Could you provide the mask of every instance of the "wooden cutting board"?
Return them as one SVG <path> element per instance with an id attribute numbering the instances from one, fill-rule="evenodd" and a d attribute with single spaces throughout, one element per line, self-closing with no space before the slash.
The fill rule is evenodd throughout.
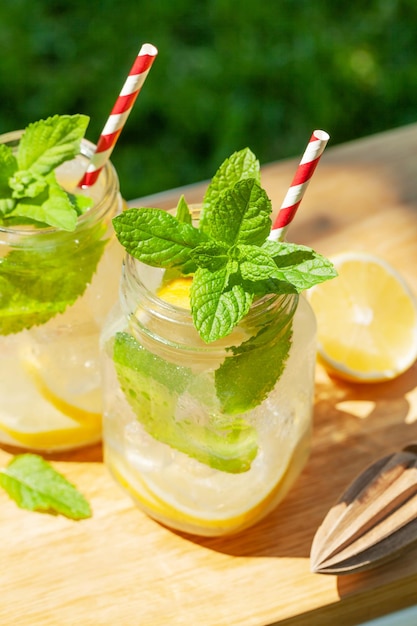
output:
<path id="1" fill-rule="evenodd" d="M 309 567 L 309 554 L 314 533 L 329 509 L 350 481 L 372 461 L 417 439 L 417 364 L 393 382 L 364 386 L 338 382 L 317 366 L 313 451 L 308 464 L 285 501 L 264 520 L 252 528 L 229 538 L 197 538 L 172 532 L 143 515 L 112 480 L 102 463 L 100 446 L 52 457 L 52 463 L 88 497 L 93 509 L 93 518 L 76 523 L 63 517 L 22 511 L 0 491 L 0 525 L 2 540 L 0 581 L 0 624 L 26 626 L 194 626 L 263 626 L 271 624 L 309 626 L 342 623 L 347 626 L 417 603 L 417 546 L 391 563 L 363 573 L 340 576 L 311 574 Z M 417 294 L 417 124 L 333 148 L 328 147 L 287 238 L 310 245 L 325 255 L 347 249 L 363 249 L 383 256 L 402 273 Z M 291 160 L 263 167 L 263 182 L 277 210 L 292 178 L 298 160 Z M 178 190 L 130 204 L 168 207 L 176 203 Z M 183 189 L 189 202 L 201 200 L 204 184 Z M 1 468 L 11 459 L 11 450 L 0 450 Z"/>

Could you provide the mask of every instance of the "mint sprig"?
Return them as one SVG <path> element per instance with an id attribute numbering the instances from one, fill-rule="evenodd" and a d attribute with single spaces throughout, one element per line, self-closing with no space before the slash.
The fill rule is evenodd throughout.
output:
<path id="1" fill-rule="evenodd" d="M 29 125 L 25 130 L 15 150 L 5 144 L 0 144 L 0 225 L 11 227 L 30 225 L 37 227 L 53 226 L 58 229 L 40 237 L 35 231 L 27 232 L 17 247 L 0 259 L 0 334 L 17 333 L 24 329 L 44 323 L 57 314 L 63 312 L 84 292 L 94 273 L 106 243 L 105 237 L 106 225 L 100 224 L 89 226 L 85 225 L 73 235 L 79 217 L 92 206 L 93 200 L 81 194 L 73 194 L 66 191 L 58 184 L 54 169 L 67 160 L 75 158 L 80 153 L 80 145 L 89 121 L 85 115 L 57 115 Z"/>
<path id="2" fill-rule="evenodd" d="M 11 226 L 30 224 L 41 227 L 50 226 L 70 231 L 74 231 L 79 216 L 92 206 L 92 200 L 65 192 L 56 181 L 55 169 L 65 161 L 75 158 L 80 151 L 80 145 L 90 119 L 83 115 L 56 115 L 27 125 L 15 153 L 10 146 L 4 144 L 0 145 L 0 224 Z"/>
<path id="3" fill-rule="evenodd" d="M 91 517 L 90 505 L 81 493 L 63 475 L 58 472 L 46 461 L 40 456 L 28 453 L 16 456 L 11 461 L 8 466 L 0 471 L 0 484 L 20 508 L 35 511 L 58 513 L 75 520 Z"/>
<path id="4" fill-rule="evenodd" d="M 45 323 L 57 314 L 62 313 L 84 293 L 93 276 L 106 244 L 106 225 L 101 223 L 86 229 L 77 236 L 63 232 L 57 232 L 53 240 L 49 239 L 42 247 L 35 236 L 25 239 L 25 246 L 10 252 L 0 262 L 0 335 L 17 333 L 27 328 Z"/>
<path id="5" fill-rule="evenodd" d="M 222 164 L 207 189 L 198 226 L 193 225 L 191 212 L 184 198 L 180 197 L 175 216 L 158 209 L 148 208 L 130 209 L 113 219 L 116 235 L 129 254 L 147 264 L 165 269 L 163 283 L 181 275 L 193 274 L 190 303 L 194 325 L 204 341 L 210 343 L 229 335 L 239 323 L 246 324 L 249 338 L 237 345 L 228 345 L 225 357 L 215 370 L 201 377 L 187 367 L 167 362 L 162 358 L 148 352 L 130 333 L 118 333 L 110 348 L 122 391 L 137 418 L 152 437 L 212 467 L 227 472 L 247 472 L 258 451 L 256 429 L 244 419 L 245 414 L 261 404 L 273 389 L 284 371 L 291 350 L 293 329 L 292 319 L 300 291 L 336 275 L 331 263 L 308 247 L 269 240 L 272 207 L 265 190 L 260 186 L 260 164 L 248 148 L 234 154 Z M 295 298 L 284 300 L 279 316 L 275 307 L 263 309 L 262 321 L 243 321 L 255 300 L 268 294 L 295 294 Z M 197 405 L 204 404 L 209 416 L 205 425 L 195 423 L 193 419 L 176 419 L 177 409 L 185 399 L 192 408 L 193 394 Z"/>
<path id="6" fill-rule="evenodd" d="M 147 208 L 131 209 L 113 219 L 116 235 L 129 254 L 147 264 L 194 275 L 191 290 L 191 308 L 194 324 L 203 340 L 208 343 L 227 336 L 247 313 L 254 299 L 269 294 L 298 293 L 337 275 L 330 261 L 309 248 L 283 242 L 274 242 L 267 240 L 271 230 L 271 203 L 265 191 L 260 185 L 260 166 L 252 152 L 247 148 L 234 154 L 222 164 L 206 191 L 199 227 L 191 225 L 183 197 L 176 217 L 158 209 Z"/>

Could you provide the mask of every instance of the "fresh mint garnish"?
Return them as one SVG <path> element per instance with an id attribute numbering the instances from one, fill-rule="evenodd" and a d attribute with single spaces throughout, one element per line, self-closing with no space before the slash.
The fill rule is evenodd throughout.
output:
<path id="1" fill-rule="evenodd" d="M 50 226 L 70 231 L 74 230 L 79 216 L 92 206 L 92 200 L 66 192 L 57 184 L 54 170 L 65 161 L 75 158 L 80 151 L 81 140 L 84 136 L 89 120 L 85 115 L 57 115 L 31 124 L 25 130 L 15 152 L 5 144 L 0 144 L 0 224 L 7 226 L 30 224 L 41 227 Z"/>
<path id="2" fill-rule="evenodd" d="M 79 154 L 81 142 L 89 121 L 85 115 L 57 115 L 29 125 L 25 130 L 15 150 L 4 144 L 0 144 L 0 225 L 12 228 L 27 225 L 38 227 L 54 226 L 57 230 L 38 237 L 36 232 L 26 232 L 19 244 L 0 260 L 0 334 L 17 333 L 24 329 L 44 323 L 57 314 L 62 312 L 84 292 L 93 275 L 106 243 L 105 237 L 106 225 L 85 226 L 74 234 L 79 216 L 85 213 L 93 204 L 93 200 L 81 194 L 75 194 L 65 191 L 56 181 L 55 168 Z"/>
<path id="3" fill-rule="evenodd" d="M 40 456 L 33 454 L 22 454 L 13 458 L 6 468 L 0 471 L 0 484 L 17 504 L 21 508 L 33 511 L 38 511 L 61 514 L 69 518 L 77 520 L 91 517 L 91 511 L 90 506 L 84 497 L 63 475 L 58 472 L 46 461 Z"/>
<path id="4" fill-rule="evenodd" d="M 272 225 L 271 218 L 272 206 L 267 194 L 260 185 L 260 166 L 252 152 L 247 148 L 234 154 L 222 164 L 207 189 L 203 204 L 203 212 L 198 227 L 191 225 L 183 197 L 175 217 L 161 210 L 152 208 L 130 209 L 113 219 L 116 235 L 129 254 L 147 264 L 187 274 L 193 273 L 191 292 L 191 310 L 195 326 L 204 341 L 210 343 L 228 335 L 247 313 L 254 299 L 269 294 L 297 293 L 337 275 L 330 261 L 305 246 L 268 240 Z"/>
<path id="5" fill-rule="evenodd" d="M 292 344 L 293 319 L 299 292 L 337 274 L 328 260 L 305 246 L 270 241 L 272 207 L 265 190 L 261 187 L 259 162 L 248 148 L 234 154 L 223 163 L 207 188 L 198 226 L 193 226 L 191 210 L 181 196 L 175 216 L 153 208 L 130 209 L 113 219 L 116 235 L 129 254 L 148 265 L 164 268 L 163 284 L 182 275 L 192 275 L 190 304 L 194 325 L 203 340 L 210 343 L 228 336 L 239 323 L 247 333 L 247 339 L 225 348 L 225 356 L 215 369 L 200 375 L 187 367 L 168 362 L 147 350 L 129 333 L 118 333 L 110 348 L 121 388 L 137 418 L 152 437 L 212 467 L 227 472 L 247 472 L 258 451 L 256 428 L 243 419 L 246 413 L 260 406 L 274 388 L 285 368 Z M 246 317 L 255 301 L 269 294 L 295 296 L 282 301 L 282 309 L 277 316 L 275 306 L 262 308 L 262 320 Z M 197 411 L 205 407 L 208 422 L 204 425 L 182 415 L 180 408 L 182 402 L 192 409 L 194 400 Z"/>
<path id="6" fill-rule="evenodd" d="M 83 231 L 76 237 L 69 233 L 57 231 L 52 241 L 49 237 L 43 245 L 37 239 L 36 234 L 25 239 L 25 246 L 11 251 L 7 256 L 0 260 L 0 335 L 17 333 L 24 329 L 44 323 L 57 314 L 62 313 L 82 295 L 92 278 L 107 242 L 105 236 L 106 226 L 100 223 Z"/>

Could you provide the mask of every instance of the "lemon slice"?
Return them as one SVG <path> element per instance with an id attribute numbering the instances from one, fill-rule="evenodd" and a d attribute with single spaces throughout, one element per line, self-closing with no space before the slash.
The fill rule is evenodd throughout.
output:
<path id="1" fill-rule="evenodd" d="M 125 476 L 123 461 L 119 462 L 108 450 L 106 457 L 109 468 L 114 477 L 148 515 L 161 522 L 186 532 L 196 532 L 207 535 L 232 533 L 252 525 L 271 511 L 286 494 L 298 471 L 289 466 L 267 495 L 259 500 L 256 493 L 251 494 L 251 498 L 245 497 L 245 510 L 240 513 L 228 516 L 221 513 L 210 515 L 206 514 L 200 515 L 180 505 L 170 494 L 169 485 L 159 494 L 156 485 L 152 486 L 136 473 L 134 483 Z M 197 503 L 195 509 L 199 509 Z"/>
<path id="2" fill-rule="evenodd" d="M 357 252 L 347 252 L 331 258 L 339 274 L 334 280 L 312 287 L 308 296 L 318 322 L 318 354 L 329 370 L 343 378 L 360 382 L 376 382 L 392 379 L 408 369 L 417 359 L 417 302 L 403 279 L 385 260 L 369 254 Z"/>
<path id="3" fill-rule="evenodd" d="M 21 445 L 29 449 L 46 451 L 59 450 L 90 444 L 94 441 L 99 441 L 100 423 L 93 428 L 87 427 L 66 428 L 43 430 L 43 425 L 38 422 L 38 431 L 35 424 L 32 424 L 27 431 L 21 430 L 16 430 L 7 426 L 7 424 L 0 422 L 0 429 L 9 436 L 10 440 L 6 442 L 12 445 Z"/>
<path id="4" fill-rule="evenodd" d="M 93 426 L 100 422 L 101 418 L 101 413 L 83 407 L 101 406 L 101 394 L 99 389 L 95 389 L 88 393 L 82 394 L 78 394 L 76 398 L 77 403 L 68 401 L 61 395 L 53 391 L 51 387 L 45 380 L 36 366 L 31 361 L 26 361 L 25 366 L 26 370 L 32 379 L 40 395 L 48 402 L 60 412 L 81 425 L 87 427 Z"/>
<path id="5" fill-rule="evenodd" d="M 101 413 L 87 410 L 82 405 L 90 406 L 91 397 L 87 402 L 79 404 L 69 401 L 53 391 L 42 377 L 39 371 L 31 361 L 25 359 L 21 364 L 7 371 L 3 368 L 1 375 L 7 379 L 10 392 L 10 398 L 4 398 L 0 407 L 0 423 L 1 439 L 4 443 L 22 446 L 35 450 L 48 451 L 82 446 L 99 440 L 101 435 Z"/>
<path id="6" fill-rule="evenodd" d="M 190 310 L 190 290 L 192 282 L 192 277 L 182 277 L 174 278 L 162 286 L 158 291 L 158 297 L 167 302 L 181 308 Z"/>

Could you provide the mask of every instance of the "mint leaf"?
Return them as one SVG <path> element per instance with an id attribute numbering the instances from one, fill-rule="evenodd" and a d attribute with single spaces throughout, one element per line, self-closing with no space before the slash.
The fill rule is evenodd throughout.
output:
<path id="1" fill-rule="evenodd" d="M 185 262 L 182 266 L 173 268 L 166 269 L 163 276 L 162 284 L 167 284 L 174 279 L 180 277 L 184 274 L 186 275 L 195 272 L 196 266 L 192 259 L 191 261 Z M 176 219 L 180 222 L 186 223 L 192 225 L 192 215 L 184 196 L 182 194 L 176 207 Z"/>
<path id="2" fill-rule="evenodd" d="M 213 271 L 220 269 L 226 265 L 229 259 L 226 248 L 216 242 L 208 241 L 196 246 L 191 252 L 191 257 L 199 268 L 200 267 L 209 269 Z"/>
<path id="3" fill-rule="evenodd" d="M 77 225 L 78 214 L 68 195 L 60 186 L 56 181 L 54 173 L 53 172 L 41 180 L 42 186 L 39 187 L 38 193 L 34 196 L 26 190 L 26 196 L 22 198 L 8 215 L 8 219 L 19 217 L 28 218 L 49 226 L 60 228 L 64 230 L 73 231 Z M 31 185 L 35 186 L 38 181 L 34 180 L 27 183 Z"/>
<path id="4" fill-rule="evenodd" d="M 80 144 L 89 122 L 89 117 L 82 115 L 57 115 L 32 123 L 25 130 L 20 141 L 17 153 L 18 166 L 20 170 L 30 170 L 34 173 L 43 176 L 49 173 L 65 161 L 73 158 L 80 152 Z"/>
<path id="5" fill-rule="evenodd" d="M 92 207 L 93 203 L 92 198 L 85 196 L 81 194 L 74 194 L 68 193 L 67 195 L 70 202 L 72 206 L 76 212 L 78 216 L 83 215 L 88 209 Z"/>
<path id="6" fill-rule="evenodd" d="M 154 381 L 167 387 L 170 392 L 180 394 L 184 392 L 192 377 L 192 370 L 188 367 L 181 367 L 164 360 L 142 347 L 136 339 L 128 333 L 118 332 L 116 336 L 113 351 L 113 357 L 116 364 L 123 365 L 127 365 L 136 372 L 141 372 L 149 376 Z M 131 389 L 128 394 L 133 397 L 135 394 L 135 389 Z"/>
<path id="7" fill-rule="evenodd" d="M 15 173 L 18 169 L 17 161 L 13 153 L 11 148 L 5 144 L 0 144 L 0 199 L 9 195 L 9 180 Z"/>
<path id="8" fill-rule="evenodd" d="M 227 266 L 219 270 L 211 271 L 200 267 L 194 275 L 190 296 L 191 309 L 195 327 L 205 342 L 209 343 L 229 334 L 249 310 L 254 296 L 246 292 L 242 284 L 230 282 L 230 276 Z"/>
<path id="9" fill-rule="evenodd" d="M 268 329 L 268 325 L 254 337 L 245 342 L 240 346 L 232 350 L 233 356 L 227 357 L 220 367 L 215 371 L 216 391 L 221 404 L 222 412 L 230 414 L 243 413 L 256 407 L 267 397 L 283 373 L 291 346 L 292 332 L 292 324 L 288 326 L 283 333 L 276 332 L 272 337 L 271 329 L 276 329 L 273 323 Z"/>
<path id="10" fill-rule="evenodd" d="M 217 203 L 225 189 L 231 188 L 238 182 L 246 178 L 252 178 L 260 183 L 260 166 L 259 162 L 248 147 L 234 153 L 223 162 L 213 177 L 206 191 L 204 199 L 204 219 L 209 208 L 214 207 Z"/>
<path id="11" fill-rule="evenodd" d="M 6 468 L 0 471 L 0 485 L 6 490 L 9 495 L 21 508 L 33 511 L 40 511 L 58 513 L 75 520 L 91 517 L 91 509 L 85 498 L 63 475 L 59 473 L 47 462 L 40 456 L 32 454 L 23 454 L 13 458 Z"/>
<path id="12" fill-rule="evenodd" d="M 190 210 L 186 201 L 184 195 L 181 195 L 177 205 L 176 212 L 176 218 L 181 222 L 191 224 L 192 222 L 192 216 Z"/>
<path id="13" fill-rule="evenodd" d="M 19 170 L 9 180 L 9 184 L 12 191 L 12 197 L 17 199 L 26 197 L 33 198 L 42 192 L 46 188 L 47 184 L 43 178 L 35 173 L 33 173 L 29 170 Z"/>
<path id="14" fill-rule="evenodd" d="M 310 248 L 300 245 L 290 243 L 266 241 L 262 246 L 262 250 L 271 256 L 274 260 L 276 267 L 274 277 L 280 280 L 284 280 L 295 286 L 298 292 L 300 292 L 328 279 L 335 277 L 337 273 L 332 263 L 327 259 Z"/>
<path id="15" fill-rule="evenodd" d="M 240 245 L 238 248 L 241 256 L 239 266 L 241 274 L 244 280 L 254 281 L 263 281 L 275 277 L 277 268 L 273 258 L 268 253 L 257 246 L 249 245 Z"/>
<path id="16" fill-rule="evenodd" d="M 201 401 L 202 389 L 204 394 L 207 387 L 207 379 L 200 381 L 200 388 L 191 369 L 170 363 L 149 352 L 127 333 L 117 333 L 114 341 L 113 357 L 119 382 L 123 392 L 138 420 L 152 437 L 211 467 L 227 472 L 236 473 L 247 471 L 256 455 L 258 448 L 256 430 L 242 419 L 230 421 L 211 416 L 208 425 L 201 425 L 185 419 L 177 420 L 175 416 L 182 394 L 188 394 L 187 402 L 192 405 L 194 392 L 196 395 L 196 403 Z"/>
<path id="17" fill-rule="evenodd" d="M 17 162 L 10 147 L 4 144 L 0 144 L 0 216 L 4 215 L 14 208 L 16 201 L 12 198 L 9 186 L 9 179 L 14 175 L 18 168 Z"/>
<path id="18" fill-rule="evenodd" d="M 54 169 L 65 161 L 76 157 L 80 150 L 81 141 L 88 123 L 88 118 L 82 115 L 62 116 L 58 115 L 29 125 L 25 130 L 18 145 L 16 157 L 9 146 L 0 145 L 0 219 L 3 224 L 10 227 L 23 224 L 31 224 L 37 226 L 51 226 L 71 231 L 75 229 L 78 217 L 93 205 L 93 200 L 79 194 L 69 194 L 59 186 L 55 178 Z"/>
<path id="19" fill-rule="evenodd" d="M 0 217 L 5 215 L 11 212 L 14 208 L 16 204 L 16 200 L 11 198 L 0 198 Z"/>
<path id="20" fill-rule="evenodd" d="M 7 256 L 0 259 L 0 334 L 17 333 L 24 329 L 44 323 L 57 314 L 62 312 L 83 294 L 95 271 L 106 244 L 104 237 L 106 228 L 102 223 L 87 229 L 75 237 L 59 231 L 42 246 L 35 236 L 25 240 L 26 247 L 10 252 Z"/>
<path id="21" fill-rule="evenodd" d="M 170 268 L 181 267 L 191 260 L 191 251 L 198 245 L 207 239 L 199 230 L 188 223 L 179 221 L 172 215 L 162 210 L 149 208 L 133 209 L 125 211 L 113 219 L 113 223 L 117 238 L 130 255 L 151 266 Z"/>
<path id="22" fill-rule="evenodd" d="M 205 211 L 204 231 L 214 240 L 228 246 L 232 246 L 238 243 L 256 244 L 261 245 L 269 234 L 271 229 L 271 222 L 270 215 L 272 210 L 270 201 L 266 193 L 254 179 L 250 178 L 237 182 L 233 188 L 224 192 L 216 206 L 216 210 Z"/>

